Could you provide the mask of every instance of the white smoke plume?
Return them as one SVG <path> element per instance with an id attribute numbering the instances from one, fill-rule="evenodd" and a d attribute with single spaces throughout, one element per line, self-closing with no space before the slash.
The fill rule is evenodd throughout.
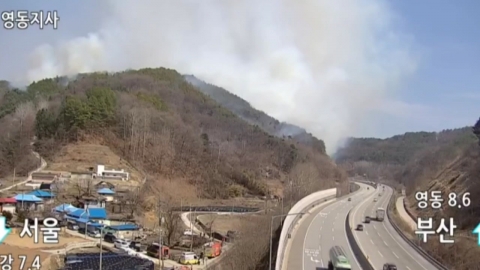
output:
<path id="1" fill-rule="evenodd" d="M 30 81 L 58 75 L 72 75 L 80 72 L 103 71 L 117 71 L 125 69 L 162 66 L 176 69 L 183 74 L 193 74 L 203 80 L 227 89 L 250 102 L 253 106 L 282 121 L 286 121 L 302 127 L 325 141 L 329 153 L 333 153 L 344 138 L 363 129 L 362 123 L 373 120 L 367 117 L 373 111 L 385 108 L 401 80 L 415 69 L 415 59 L 412 55 L 408 38 L 395 28 L 396 19 L 384 0 L 307 0 L 303 1 L 287 0 L 263 0 L 259 1 L 241 0 L 181 0 L 169 1 L 147 0 L 108 0 L 101 6 L 105 9 L 106 19 L 97 32 L 62 43 L 45 45 L 34 51 L 28 77 Z"/>

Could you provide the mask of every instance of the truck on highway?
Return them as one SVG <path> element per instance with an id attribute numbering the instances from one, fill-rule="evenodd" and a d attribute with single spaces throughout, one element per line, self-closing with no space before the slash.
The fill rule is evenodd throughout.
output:
<path id="1" fill-rule="evenodd" d="M 346 254 L 343 248 L 339 246 L 334 246 L 330 249 L 329 256 L 330 254 L 330 259 L 328 263 L 328 270 L 352 270 L 351 265 L 349 261 L 346 256 Z"/>
<path id="2" fill-rule="evenodd" d="M 381 208 L 378 208 L 376 211 L 376 220 L 379 221 L 383 221 L 384 219 L 385 213 L 385 209 Z"/>

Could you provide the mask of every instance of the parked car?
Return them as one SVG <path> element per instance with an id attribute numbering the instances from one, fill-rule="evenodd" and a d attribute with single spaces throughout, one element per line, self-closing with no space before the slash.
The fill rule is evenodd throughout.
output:
<path id="1" fill-rule="evenodd" d="M 129 248 L 130 248 L 138 252 L 142 252 L 146 250 L 147 246 L 142 244 L 138 241 L 133 241 L 129 243 Z"/>
<path id="2" fill-rule="evenodd" d="M 75 231 L 79 230 L 79 227 L 76 223 L 68 222 L 66 227 L 68 228 L 66 229 L 75 230 Z"/>
<path id="3" fill-rule="evenodd" d="M 120 239 L 116 239 L 114 243 L 114 247 L 120 249 L 124 249 L 124 250 L 129 247 L 130 242 L 128 240 Z"/>
<path id="4" fill-rule="evenodd" d="M 111 233 L 107 233 L 106 235 L 105 233 L 104 240 L 104 241 L 110 243 L 114 243 L 117 239 L 117 237 Z"/>
<path id="5" fill-rule="evenodd" d="M 88 236 L 95 238 L 101 238 L 102 235 L 101 234 L 99 230 L 88 230 L 87 233 Z"/>

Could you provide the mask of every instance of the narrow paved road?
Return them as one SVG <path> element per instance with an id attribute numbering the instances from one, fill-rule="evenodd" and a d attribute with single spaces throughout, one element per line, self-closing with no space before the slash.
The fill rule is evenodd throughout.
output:
<path id="1" fill-rule="evenodd" d="M 399 269 L 416 270 L 431 270 L 438 269 L 427 261 L 420 255 L 407 243 L 398 235 L 386 216 L 383 222 L 373 221 L 369 224 L 364 224 L 364 231 L 354 231 L 354 235 L 362 251 L 367 255 L 375 270 L 379 270 L 383 269 L 383 264 L 387 262 L 395 263 Z M 392 189 L 388 187 L 384 188 L 380 187 L 372 194 L 353 211 L 351 215 L 351 225 L 357 225 L 364 221 L 365 216 L 376 216 L 376 209 L 380 207 L 386 209 L 389 201 L 393 193 Z M 377 198 L 377 202 L 374 202 L 374 198 Z"/>

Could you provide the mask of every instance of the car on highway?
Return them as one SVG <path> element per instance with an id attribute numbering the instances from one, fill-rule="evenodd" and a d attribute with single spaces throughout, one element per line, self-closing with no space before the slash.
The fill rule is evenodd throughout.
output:
<path id="1" fill-rule="evenodd" d="M 397 270 L 397 266 L 395 264 L 391 263 L 385 263 L 383 266 L 383 270 Z"/>
<path id="2" fill-rule="evenodd" d="M 374 198 L 374 202 L 377 202 L 378 201 L 377 198 Z"/>
<path id="3" fill-rule="evenodd" d="M 328 263 L 328 269 L 334 269 L 343 270 L 352 269 L 351 265 L 349 261 L 343 248 L 339 246 L 334 246 L 330 249 L 329 256 L 330 254 L 330 259 Z"/>
<path id="4" fill-rule="evenodd" d="M 365 216 L 365 223 L 370 223 L 371 218 L 369 216 Z"/>
<path id="5" fill-rule="evenodd" d="M 364 227 L 363 224 L 358 224 L 356 229 L 358 230 L 356 231 L 363 231 Z"/>

